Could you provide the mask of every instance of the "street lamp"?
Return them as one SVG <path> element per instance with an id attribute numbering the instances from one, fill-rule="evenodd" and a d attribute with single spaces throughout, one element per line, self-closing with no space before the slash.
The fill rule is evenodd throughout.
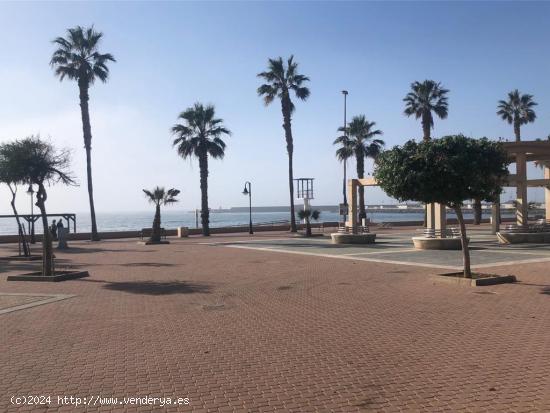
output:
<path id="1" fill-rule="evenodd" d="M 248 195 L 249 199 L 249 234 L 253 234 L 252 214 L 251 197 L 251 183 L 248 181 L 246 181 L 245 184 L 243 192 L 242 192 L 244 196 Z"/>
<path id="2" fill-rule="evenodd" d="M 34 190 L 33 189 L 32 184 L 30 184 L 28 189 L 27 192 L 30 196 L 31 200 L 31 221 L 30 238 L 30 242 L 31 244 L 35 244 L 35 240 L 34 221 L 34 217 L 33 208 L 34 204 L 33 199 Z"/>
<path id="3" fill-rule="evenodd" d="M 346 208 L 347 204 L 347 181 L 346 183 L 347 177 L 347 160 L 345 159 L 343 160 L 344 166 L 343 191 L 343 198 L 344 208 Z M 347 99 L 348 91 L 346 90 L 342 90 L 341 94 L 342 93 L 344 97 L 344 135 L 347 139 L 348 136 L 347 129 Z M 344 223 L 346 220 L 346 215 L 344 215 Z"/>

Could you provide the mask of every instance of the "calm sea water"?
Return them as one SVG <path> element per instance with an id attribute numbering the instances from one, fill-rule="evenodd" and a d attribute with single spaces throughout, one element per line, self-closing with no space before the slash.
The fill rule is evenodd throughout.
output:
<path id="1" fill-rule="evenodd" d="M 152 226 L 153 212 L 127 212 L 125 213 L 97 213 L 97 220 L 99 231 L 113 231 L 136 230 Z M 171 229 L 179 226 L 196 227 L 195 212 L 163 211 L 162 216 L 162 227 Z M 247 225 L 249 220 L 249 213 L 217 213 L 211 212 L 210 217 L 211 227 L 219 227 L 239 225 Z M 402 213 L 375 212 L 367 215 L 374 222 L 419 221 L 423 220 L 423 214 L 414 212 Z M 265 223 L 290 219 L 287 212 L 258 212 L 253 214 L 253 223 Z M 87 232 L 91 230 L 90 218 L 88 213 L 78 213 L 76 219 L 77 232 Z M 0 234 L 15 234 L 17 229 L 15 219 L 1 219 L 0 224 Z M 340 216 L 336 213 L 322 211 L 319 222 L 335 222 L 340 220 Z M 41 223 L 37 221 L 35 229 L 35 233 L 41 233 Z M 469 211 L 465 211 L 465 218 L 471 217 Z M 455 217 L 450 212 L 448 217 Z M 73 229 L 71 224 L 71 233 Z"/>

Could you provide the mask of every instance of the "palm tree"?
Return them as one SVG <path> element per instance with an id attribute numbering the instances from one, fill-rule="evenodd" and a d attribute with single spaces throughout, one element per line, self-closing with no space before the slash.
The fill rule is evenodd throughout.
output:
<path id="1" fill-rule="evenodd" d="M 497 107 L 498 108 L 497 115 L 510 124 L 513 124 L 515 137 L 517 142 L 521 141 L 521 135 L 520 126 L 532 122 L 536 119 L 536 114 L 533 108 L 537 103 L 533 101 L 533 95 L 527 94 L 522 94 L 516 89 L 508 93 L 508 101 L 500 100 Z"/>
<path id="2" fill-rule="evenodd" d="M 297 232 L 295 216 L 294 201 L 293 160 L 293 151 L 294 149 L 291 122 L 291 118 L 294 111 L 295 107 L 291 99 L 291 91 L 299 100 L 306 100 L 310 94 L 310 90 L 302 84 L 310 80 L 309 78 L 297 72 L 298 63 L 294 62 L 294 58 L 291 54 L 286 63 L 286 68 L 282 58 L 268 59 L 268 70 L 257 75 L 265 81 L 257 90 L 258 95 L 262 97 L 266 106 L 272 103 L 276 98 L 280 98 L 283 118 L 283 126 L 285 135 L 288 157 L 290 208 L 291 232 Z"/>
<path id="3" fill-rule="evenodd" d="M 178 119 L 182 119 L 183 123 L 174 125 L 171 130 L 176 137 L 172 144 L 177 147 L 178 154 L 185 159 L 195 156 L 199 161 L 200 177 L 201 199 L 201 210 L 202 232 L 204 236 L 209 236 L 208 180 L 208 157 L 210 156 L 215 159 L 223 159 L 226 145 L 222 138 L 225 135 L 230 135 L 231 133 L 223 124 L 223 120 L 215 117 L 215 109 L 213 105 L 204 106 L 200 103 L 195 103 L 194 106 L 187 109 L 179 115 Z"/>
<path id="4" fill-rule="evenodd" d="M 431 137 L 431 130 L 434 126 L 433 113 L 443 120 L 448 116 L 448 102 L 447 93 L 450 91 L 442 87 L 441 83 L 430 80 L 425 80 L 421 82 L 416 81 L 411 84 L 412 91 L 408 93 L 403 100 L 406 104 L 404 114 L 408 117 L 414 115 L 416 119 L 421 119 L 424 140 L 429 140 Z"/>
<path id="5" fill-rule="evenodd" d="M 163 206 L 178 202 L 177 195 L 181 192 L 178 190 L 173 188 L 166 191 L 164 187 L 158 187 L 158 186 L 151 190 L 142 189 L 150 203 L 154 204 L 156 208 L 153 223 L 151 236 L 149 240 L 150 243 L 161 243 L 161 218 L 160 207 Z"/>
<path id="6" fill-rule="evenodd" d="M 313 219 L 317 221 L 319 219 L 320 215 L 320 211 L 316 210 L 304 209 L 303 210 L 299 210 L 297 216 L 298 214 L 299 219 L 305 220 L 306 228 L 306 236 L 309 236 L 308 237 L 312 235 L 311 224 L 310 220 Z"/>
<path id="7" fill-rule="evenodd" d="M 70 159 L 70 152 L 66 150 L 57 151 L 50 143 L 43 141 L 37 136 L 33 136 L 7 144 L 10 155 L 8 162 L 11 175 L 19 182 L 38 186 L 36 204 L 40 210 L 43 227 L 43 253 L 42 258 L 43 262 L 42 275 L 47 276 L 54 275 L 54 267 L 51 235 L 49 229 L 45 204 L 47 197 L 46 186 L 59 182 L 68 185 L 74 185 L 75 183 L 69 171 Z"/>
<path id="8" fill-rule="evenodd" d="M 84 28 L 80 26 L 68 29 L 66 38 L 58 37 L 52 42 L 58 47 L 53 53 L 50 63 L 61 82 L 66 78 L 78 82 L 84 142 L 86 152 L 87 170 L 87 180 L 92 229 L 91 241 L 99 241 L 96 220 L 93 193 L 91 158 L 91 146 L 92 136 L 88 104 L 89 98 L 89 87 L 93 85 L 96 79 L 106 83 L 109 73 L 108 62 L 115 62 L 114 58 L 110 53 L 103 54 L 99 52 L 98 47 L 103 34 L 94 30 L 93 26 L 89 28 Z"/>
<path id="9" fill-rule="evenodd" d="M 364 178 L 365 170 L 365 158 L 376 159 L 382 150 L 385 143 L 383 140 L 374 138 L 383 134 L 383 132 L 375 128 L 376 122 L 369 122 L 363 114 L 352 118 L 347 127 L 349 137 L 341 136 L 334 141 L 334 144 L 338 144 L 342 146 L 336 150 L 336 156 L 340 159 L 347 157 L 355 156 L 356 160 L 357 176 L 360 179 Z M 359 220 L 366 218 L 366 213 L 364 197 L 364 187 L 359 185 Z M 344 131 L 342 126 L 338 131 Z"/>
<path id="10" fill-rule="evenodd" d="M 351 142 L 350 138 L 346 134 L 343 126 L 337 129 L 345 133 L 344 134 L 336 138 L 333 144 L 336 145 L 340 145 L 336 151 L 336 158 L 344 164 L 343 186 L 344 198 L 344 204 L 347 204 L 347 198 L 346 194 L 347 190 L 347 160 L 353 156 L 353 151 L 351 148 Z"/>

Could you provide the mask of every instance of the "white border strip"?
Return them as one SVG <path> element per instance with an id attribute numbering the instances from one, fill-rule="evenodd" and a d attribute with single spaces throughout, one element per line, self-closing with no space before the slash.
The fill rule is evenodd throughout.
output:
<path id="1" fill-rule="evenodd" d="M 47 294 L 25 293 L 4 293 L 0 292 L 0 296 L 29 296 L 46 297 L 50 297 L 43 300 L 39 300 L 35 301 L 29 303 L 0 310 L 0 315 L 37 306 L 54 302 L 64 300 L 69 298 L 76 297 L 76 295 L 56 294 Z"/>

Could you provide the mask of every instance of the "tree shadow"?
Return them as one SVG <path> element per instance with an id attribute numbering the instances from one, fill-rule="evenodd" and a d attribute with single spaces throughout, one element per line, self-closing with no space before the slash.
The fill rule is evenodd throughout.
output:
<path id="1" fill-rule="evenodd" d="M 174 266 L 174 264 L 166 263 L 145 262 L 133 262 L 135 263 L 130 263 L 118 264 L 119 266 L 132 267 L 167 267 Z"/>
<path id="2" fill-rule="evenodd" d="M 102 287 L 108 290 L 125 292 L 134 294 L 151 295 L 165 295 L 180 294 L 203 293 L 211 293 L 211 286 L 205 284 L 201 284 L 178 281 L 168 281 L 164 282 L 156 281 L 130 281 L 128 282 L 109 282 Z"/>

